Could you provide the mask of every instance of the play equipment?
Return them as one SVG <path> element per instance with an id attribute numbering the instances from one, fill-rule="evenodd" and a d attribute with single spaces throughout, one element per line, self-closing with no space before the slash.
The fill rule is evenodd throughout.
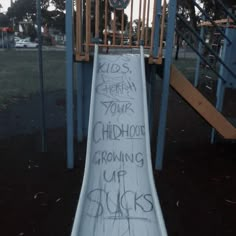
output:
<path id="1" fill-rule="evenodd" d="M 173 41 L 171 36 L 174 30 L 175 15 L 175 1 L 169 3 L 168 10 L 173 12 L 174 14 L 168 16 L 166 35 L 164 37 L 165 8 L 166 4 L 164 0 L 163 8 L 160 1 L 154 1 L 153 7 L 149 1 L 144 1 L 143 5 L 133 1 L 130 2 L 129 9 L 113 10 L 110 19 L 108 16 L 111 10 L 108 6 L 108 1 L 105 1 L 100 4 L 92 5 L 89 0 L 85 5 L 82 1 L 77 1 L 77 7 L 76 22 L 79 22 L 76 27 L 75 52 L 73 49 L 72 41 L 71 12 L 71 16 L 67 14 L 67 36 L 68 40 L 67 47 L 67 145 L 68 168 L 73 168 L 73 149 L 74 124 L 73 105 L 73 67 L 75 66 L 77 70 L 77 83 L 78 87 L 77 104 L 77 137 L 80 142 L 87 133 L 89 114 L 89 98 L 91 87 L 91 80 L 93 67 L 91 63 L 92 57 L 92 49 L 95 43 L 99 43 L 99 50 L 104 53 L 115 52 L 118 47 L 120 51 L 129 52 L 134 51 L 138 48 L 140 44 L 144 44 L 145 54 L 147 58 L 145 65 L 147 65 L 147 61 L 154 64 L 150 69 L 146 70 L 146 75 L 152 88 L 152 81 L 155 79 L 155 64 L 161 64 L 164 68 L 164 74 L 160 110 L 160 114 L 157 141 L 157 149 L 156 168 L 161 169 L 164 150 L 165 131 L 169 89 L 170 77 L 170 69 L 172 58 L 172 48 L 167 46 L 163 55 L 163 38 L 166 37 L 166 45 L 172 45 Z M 212 71 L 220 78 L 218 88 L 217 103 L 222 104 L 222 87 L 221 82 L 225 85 L 234 85 L 234 79 L 235 75 L 234 62 L 227 62 L 227 58 L 221 58 L 205 41 L 202 36 L 202 31 L 200 35 L 190 26 L 182 16 L 177 14 L 177 16 L 191 33 L 199 39 L 201 45 L 205 46 L 221 65 L 220 71 L 215 70 L 206 58 L 201 53 L 200 46 L 198 50 L 182 35 L 181 36 L 185 41 L 198 55 L 197 69 L 202 61 L 207 64 Z M 227 32 L 234 31 L 232 23 L 230 27 L 226 27 L 226 30 L 220 30 L 220 35 L 225 37 L 225 44 L 232 53 L 235 41 L 230 39 L 233 34 Z M 225 20 L 213 22 L 200 6 L 194 1 L 196 7 L 204 13 L 204 17 L 208 22 L 206 21 L 201 24 L 213 24 L 211 25 L 223 24 Z M 149 119 L 152 120 L 152 100 L 149 100 Z M 228 22 L 235 22 L 235 17 L 225 9 L 230 17 Z M 130 13 L 129 23 L 125 25 L 126 12 Z M 133 8 L 138 14 L 135 26 L 132 25 L 135 20 Z M 222 74 L 227 73 L 231 76 L 226 76 L 231 82 L 228 83 Z M 146 26 L 143 31 L 140 22 L 146 22 Z M 92 10 L 98 12 L 98 14 L 93 14 L 93 17 L 89 17 Z M 149 88 L 148 93 L 150 99 L 153 90 Z M 95 15 L 97 20 L 101 19 L 98 24 L 95 24 Z M 155 9 L 151 18 L 150 9 Z M 73 62 L 73 54 L 78 64 Z M 152 24 L 146 19 L 151 19 L 154 23 Z M 136 27 L 136 34 L 131 30 Z M 165 63 L 163 64 L 163 56 L 165 57 Z M 233 56 L 227 56 L 231 60 Z M 223 3 L 217 0 L 222 6 Z M 176 29 L 176 33 L 181 33 Z M 215 107 L 220 110 L 218 105 Z M 221 54 L 224 55 L 224 49 Z M 152 127 L 152 121 L 149 126 Z M 82 77 L 87 79 L 81 79 Z M 195 85 L 197 84 L 195 79 Z"/>
<path id="2" fill-rule="evenodd" d="M 225 92 L 226 88 L 232 89 L 236 89 L 236 69 L 234 57 L 233 53 L 236 47 L 236 17 L 231 11 L 226 9 L 221 1 L 219 1 L 226 13 L 227 18 L 213 21 L 206 14 L 203 9 L 199 8 L 204 14 L 204 19 L 199 25 L 201 29 L 198 51 L 199 56 L 197 62 L 194 84 L 196 88 L 199 84 L 200 74 L 205 74 L 203 79 L 207 85 L 205 87 L 211 90 L 213 85 L 217 80 L 216 104 L 215 106 L 218 111 L 222 112 Z M 217 129 L 213 126 L 211 137 L 212 144 L 215 140 L 215 136 Z M 210 49 L 208 53 L 207 59 L 202 60 L 202 56 L 201 55 L 205 52 L 204 48 Z M 204 71 L 202 71 L 200 64 L 204 65 Z M 211 34 L 208 33 L 208 37 L 207 39 L 206 34 L 209 30 Z M 202 43 L 207 40 L 207 44 Z M 203 57 L 207 57 L 204 54 Z M 219 132 L 217 133 L 223 134 Z"/>
<path id="3" fill-rule="evenodd" d="M 147 79 L 152 83 L 155 79 L 156 64 L 163 65 L 163 43 L 165 28 L 166 0 L 162 5 L 161 1 L 131 1 L 127 8 L 120 10 L 111 8 L 108 1 L 78 1 L 76 3 L 76 15 L 75 40 L 72 39 L 72 28 L 71 24 L 73 3 L 67 3 L 67 34 L 67 115 L 67 164 L 68 168 L 73 168 L 74 164 L 74 130 L 73 97 L 73 85 L 74 67 L 77 74 L 77 115 L 77 139 L 80 141 L 87 136 L 89 115 L 89 109 L 91 89 L 91 82 L 93 66 L 93 48 L 95 43 L 99 44 L 99 53 L 106 53 L 117 54 L 117 52 L 130 53 L 138 52 L 139 46 L 143 44 L 145 56 L 145 66 L 152 64 L 146 72 Z M 172 44 L 174 40 L 174 26 L 176 6 L 175 8 L 176 1 L 172 1 L 168 7 L 169 11 L 174 13 L 168 16 L 167 26 L 166 43 Z M 172 48 L 168 47 L 165 52 L 169 56 L 165 56 L 165 78 L 168 80 L 171 62 Z M 162 96 L 166 97 L 169 88 L 165 85 Z M 165 131 L 165 122 L 161 122 L 161 129 Z M 153 108 L 149 105 L 150 115 Z M 161 114 L 165 117 L 165 111 Z M 150 88 L 147 93 L 150 95 Z M 76 45 L 71 44 L 74 41 Z M 163 116 L 162 121 L 166 119 Z M 148 104 L 151 104 L 151 99 Z"/>
<path id="4" fill-rule="evenodd" d="M 149 0 L 139 1 L 131 0 L 128 6 L 122 1 L 87 1 L 76 0 L 75 51 L 73 44 L 72 34 L 73 30 L 71 22 L 74 7 L 71 0 L 66 2 L 67 10 L 67 137 L 67 165 L 69 169 L 74 167 L 73 151 L 74 147 L 73 80 L 73 68 L 76 66 L 78 91 L 77 98 L 77 137 L 79 141 L 87 136 L 87 146 L 85 170 L 84 178 L 71 236 L 87 236 L 130 235 L 134 236 L 155 235 L 167 235 L 153 179 L 150 154 L 149 127 L 148 119 L 152 118 L 152 100 L 147 101 L 152 95 L 152 89 L 146 88 L 146 81 L 151 86 L 156 77 L 157 64 L 162 65 L 164 69 L 157 141 L 156 168 L 161 169 L 163 160 L 169 89 L 170 85 L 211 125 L 226 139 L 236 139 L 236 130 L 187 80 L 172 64 L 172 57 L 176 12 L 176 0 L 170 0 L 168 6 L 167 28 L 165 32 L 165 22 L 166 2 L 161 6 L 161 1 L 154 1 L 153 6 Z M 231 75 L 234 75 L 233 68 L 220 59 L 221 63 Z M 163 48 L 164 31 L 167 46 L 163 54 Z M 184 23 L 188 25 L 181 17 L 177 15 Z M 133 15 L 137 12 L 137 20 Z M 129 24 L 125 24 L 127 16 Z M 192 28 L 192 33 L 198 35 Z"/>
<path id="5" fill-rule="evenodd" d="M 185 77 L 176 67 L 172 65 L 171 72 L 171 74 L 170 85 L 177 91 L 179 95 L 185 99 L 201 116 L 213 127 L 214 127 L 216 131 L 222 135 L 224 139 L 228 139 L 231 140 L 236 139 L 236 129 L 218 110 L 199 92 Z"/>
<path id="6" fill-rule="evenodd" d="M 89 1 L 85 3 L 78 0 L 76 7 L 76 12 L 81 14 L 76 14 L 76 26 L 75 51 L 72 42 L 72 28 L 71 23 L 72 15 L 72 10 L 66 10 L 71 14 L 67 14 L 67 158 L 67 164 L 68 168 L 73 168 L 74 164 L 74 141 L 73 143 L 74 131 L 73 96 L 73 67 L 77 72 L 77 139 L 80 141 L 85 137 L 88 131 L 89 110 L 91 87 L 91 82 L 93 66 L 91 62 L 93 58 L 93 48 L 95 43 L 99 43 L 99 51 L 102 53 L 117 53 L 117 50 L 125 52 L 134 52 L 142 44 L 145 50 L 145 56 L 146 76 L 149 82 L 148 92 L 149 112 L 149 120 L 152 120 L 152 99 L 152 83 L 155 79 L 156 64 L 160 64 L 164 67 L 162 91 L 158 132 L 157 141 L 156 168 L 161 169 L 163 157 L 164 149 L 165 132 L 170 78 L 170 71 L 172 60 L 172 47 L 168 47 L 174 42 L 173 37 L 176 7 L 174 0 L 169 2 L 168 11 L 174 13 L 168 15 L 167 26 L 167 30 L 164 29 L 166 1 L 161 8 L 161 1 L 154 1 L 154 5 L 150 5 L 150 1 L 144 1 L 142 4 L 136 1 L 130 1 L 128 8 L 120 10 L 111 10 L 108 6 L 108 1 L 97 3 Z M 217 59 L 221 65 L 220 72 L 214 70 L 206 58 L 202 56 L 201 51 L 194 48 L 192 44 L 182 34 L 181 36 L 190 47 L 199 55 L 197 69 L 201 61 L 209 65 L 209 67 L 220 78 L 219 83 L 230 85 L 234 84 L 234 79 L 235 71 L 233 62 L 227 62 L 226 58 L 220 58 L 205 41 L 192 27 L 181 16 L 177 14 L 177 16 L 183 23 L 199 40 Z M 225 37 L 225 44 L 229 47 L 229 41 L 233 41 L 229 49 L 231 52 L 236 42 L 230 39 L 233 34 L 228 34 L 227 31 L 234 30 L 231 23 L 231 28 L 227 27 L 226 30 L 221 30 L 221 35 Z M 230 77 L 231 82 L 226 83 L 223 74 L 227 72 Z M 163 54 L 163 40 L 165 36 L 167 46 Z M 213 25 L 220 23 L 208 19 L 205 12 L 205 18 Z M 128 24 L 125 25 L 126 14 L 129 14 Z M 229 22 L 235 21 L 233 15 L 229 14 L 230 18 Z M 72 9 L 72 4 L 68 1 L 67 8 Z M 134 14 L 134 8 L 138 12 L 136 20 Z M 196 6 L 203 11 L 203 9 L 194 1 Z M 147 61 L 153 65 L 147 68 Z M 220 93 L 219 98 L 223 93 L 218 84 Z M 145 27 L 139 22 L 146 22 Z M 218 99 L 219 103 L 222 104 L 222 99 Z M 153 17 L 150 13 L 153 8 Z M 163 56 L 166 60 L 163 64 Z M 131 30 L 136 28 L 135 33 Z M 176 29 L 176 33 L 181 33 Z M 150 122 L 150 127 L 152 127 L 152 122 Z M 220 24 L 224 23 L 221 19 Z M 224 50 L 221 51 L 223 56 Z M 95 24 L 95 21 L 100 23 Z M 208 24 L 204 22 L 201 24 Z"/>
<path id="7" fill-rule="evenodd" d="M 143 49 L 141 45 L 141 54 L 105 55 L 98 55 L 98 44 L 95 48 L 89 123 L 85 171 L 79 202 L 73 226 L 72 236 L 81 236 L 98 235 L 102 236 L 119 235 L 133 235 L 137 236 L 152 235 L 167 235 L 158 198 L 156 192 L 152 172 L 149 141 L 149 132 L 147 108 L 146 88 L 144 58 Z"/>
<path id="8" fill-rule="evenodd" d="M 72 232 L 72 236 L 88 236 L 133 235 L 137 236 L 154 235 L 166 236 L 167 234 L 156 190 L 152 172 L 149 135 L 148 113 L 146 89 L 145 56 L 150 62 L 161 62 L 162 58 L 157 57 L 163 53 L 153 53 L 154 43 L 150 41 L 149 24 L 149 11 L 153 8 L 157 11 L 156 4 L 152 7 L 149 1 L 139 1 L 138 5 L 139 11 L 137 26 L 137 35 L 133 35 L 133 30 L 125 30 L 124 20 L 125 16 L 125 11 L 118 2 L 113 11 L 112 28 L 108 30 L 108 10 L 110 5 L 105 0 L 105 11 L 100 11 L 101 1 L 92 2 L 87 0 L 83 8 L 83 2 L 78 0 L 77 5 L 78 12 L 86 12 L 85 24 L 86 32 L 79 26 L 77 30 L 76 50 L 75 57 L 77 61 L 83 62 L 80 66 L 81 72 L 86 78 L 90 77 L 93 70 L 92 81 L 89 117 L 85 171 L 83 183 Z M 100 17 L 105 18 L 104 27 L 105 31 L 99 31 Z M 131 1 L 130 16 L 132 17 L 136 2 Z M 94 33 L 91 27 L 92 23 L 88 15 L 94 14 Z M 121 21 L 120 29 L 116 29 L 118 15 Z M 151 57 L 145 55 L 144 48 L 150 52 Z M 132 50 L 132 54 L 127 53 L 127 49 Z M 128 38 L 128 45 L 123 43 Z M 132 27 L 133 19 L 129 25 Z M 153 31 L 157 30 L 153 27 Z"/>

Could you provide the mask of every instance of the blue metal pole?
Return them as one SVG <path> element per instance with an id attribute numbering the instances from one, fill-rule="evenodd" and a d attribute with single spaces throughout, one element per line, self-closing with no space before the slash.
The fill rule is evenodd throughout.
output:
<path id="1" fill-rule="evenodd" d="M 199 82 L 200 65 L 201 61 L 201 57 L 199 56 L 197 56 L 196 69 L 195 73 L 194 86 L 197 87 Z M 201 41 L 199 41 L 198 46 L 198 52 L 201 56 L 202 52 L 203 46 Z M 200 36 L 203 40 L 204 38 L 204 27 L 201 26 L 200 32 Z M 205 17 L 203 17 L 203 20 L 205 20 Z"/>
<path id="2" fill-rule="evenodd" d="M 215 69 L 213 67 L 207 59 L 201 55 L 198 51 L 191 43 L 188 38 L 183 35 L 182 36 L 180 31 L 176 29 L 176 33 L 178 33 L 185 41 L 190 48 L 200 57 L 203 62 L 207 64 L 212 71 L 213 72 L 218 76 L 221 80 L 226 81 L 224 77 L 220 75 L 220 73 Z"/>
<path id="3" fill-rule="evenodd" d="M 225 90 L 225 81 L 219 80 L 218 81 L 217 85 L 216 100 L 216 109 L 221 112 L 222 110 L 224 98 Z M 220 55 L 222 59 L 223 60 L 225 61 L 227 55 L 226 54 L 227 49 L 228 45 L 225 39 L 224 42 L 224 43 L 221 55 Z M 226 71 L 223 65 L 220 65 L 220 69 L 219 74 L 223 77 L 229 73 L 230 72 Z M 213 127 L 212 129 L 211 136 L 211 143 L 213 144 L 215 141 L 215 137 L 216 131 Z M 228 37 L 229 32 L 228 28 L 227 27 L 225 33 Z M 227 75 L 226 77 L 228 77 Z"/>
<path id="4" fill-rule="evenodd" d="M 44 87 L 43 68 L 42 49 L 42 45 L 41 26 L 41 13 L 40 0 L 37 0 L 36 4 L 37 18 L 37 28 L 38 46 L 38 60 L 39 72 L 40 90 L 40 94 L 41 118 L 41 138 L 42 152 L 46 152 L 47 151 L 46 136 L 46 127 L 45 108 Z"/>
<path id="5" fill-rule="evenodd" d="M 83 131 L 83 78 L 82 80 L 83 76 L 83 64 L 81 63 L 77 63 L 77 138 L 80 143 L 82 141 L 84 136 Z"/>
<path id="6" fill-rule="evenodd" d="M 192 32 L 194 36 L 200 40 L 205 46 L 215 57 L 225 68 L 233 77 L 236 77 L 236 75 L 224 62 L 213 49 L 209 46 L 204 41 L 199 35 L 188 23 L 184 17 L 179 14 L 177 14 L 177 16 L 184 24 L 189 30 L 190 31 Z"/>
<path id="7" fill-rule="evenodd" d="M 220 34 L 226 39 L 227 39 L 228 43 L 232 43 L 231 41 L 221 28 L 220 26 L 216 24 L 214 20 L 212 20 L 208 13 L 202 8 L 200 6 L 196 1 L 193 1 L 193 2 L 195 6 L 196 7 L 197 7 L 200 12 L 203 13 L 204 17 L 210 21 L 212 25 L 213 26 L 217 29 Z"/>
<path id="8" fill-rule="evenodd" d="M 73 141 L 74 131 L 73 107 L 73 2 L 72 0 L 68 0 L 67 2 L 66 0 L 66 111 L 67 117 L 66 115 L 67 129 L 67 168 L 71 169 L 74 168 L 74 145 Z"/>
<path id="9" fill-rule="evenodd" d="M 176 0 L 171 0 L 169 1 L 168 10 L 168 16 L 167 35 L 167 39 L 166 43 L 167 43 L 165 56 L 164 75 L 162 91 L 161 103 L 160 108 L 160 115 L 158 132 L 157 143 L 157 152 L 156 161 L 155 165 L 156 169 L 162 169 L 165 140 L 166 123 L 167 115 L 168 102 L 169 90 L 170 74 L 172 59 L 173 44 L 174 38 L 175 27 L 176 11 Z"/>
<path id="10" fill-rule="evenodd" d="M 152 133 L 153 123 L 154 105 L 155 103 L 154 102 L 155 96 L 154 98 L 155 92 L 155 78 L 156 80 L 155 67 L 156 69 L 155 65 L 152 65 L 150 71 L 151 69 L 150 78 L 150 83 L 148 88 L 149 94 L 148 103 L 149 101 L 149 124 L 150 136 Z"/>
<path id="11" fill-rule="evenodd" d="M 234 20 L 235 24 L 236 22 L 236 16 L 228 9 L 227 8 L 224 3 L 220 0 L 217 0 L 217 1 L 221 6 L 227 15 Z"/>
<path id="12" fill-rule="evenodd" d="M 88 131 L 89 115 L 90 101 L 91 93 L 92 77 L 93 67 L 93 63 L 91 60 L 91 62 L 83 64 L 83 72 L 82 70 L 83 76 L 83 96 L 84 94 L 83 101 L 83 132 L 85 137 L 87 137 Z"/>

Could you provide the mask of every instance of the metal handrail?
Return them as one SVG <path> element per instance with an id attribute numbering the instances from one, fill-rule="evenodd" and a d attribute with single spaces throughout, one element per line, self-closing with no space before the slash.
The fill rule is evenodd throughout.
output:
<path id="1" fill-rule="evenodd" d="M 230 19 L 231 17 L 234 21 L 234 23 L 236 23 L 236 19 L 235 15 L 232 14 L 226 7 L 224 3 L 220 0 L 216 0 L 222 7 L 225 12 L 229 17 L 230 15 Z"/>
<path id="2" fill-rule="evenodd" d="M 195 48 L 187 38 L 188 37 L 186 37 L 176 28 L 175 30 L 177 34 L 179 34 L 185 41 L 188 45 L 201 59 L 201 60 L 205 62 L 209 67 L 219 78 L 223 80 L 223 82 L 226 82 L 226 79 L 216 70 L 215 69 L 205 57 Z"/>
<path id="3" fill-rule="evenodd" d="M 207 49 L 208 50 L 212 53 L 215 57 L 224 67 L 236 80 L 236 75 L 224 62 L 217 54 L 213 49 L 212 51 L 212 47 L 211 49 L 200 36 L 186 21 L 181 15 L 177 13 L 176 16 L 177 14 L 177 16 L 184 24 L 194 35 Z"/>
<path id="4" fill-rule="evenodd" d="M 202 7 L 194 0 L 193 2 L 194 4 L 198 9 L 199 10 L 201 11 L 206 18 L 210 21 L 213 26 L 215 26 L 222 36 L 227 39 L 227 40 L 230 44 L 232 43 L 228 36 L 224 33 L 222 29 L 213 21 Z"/>

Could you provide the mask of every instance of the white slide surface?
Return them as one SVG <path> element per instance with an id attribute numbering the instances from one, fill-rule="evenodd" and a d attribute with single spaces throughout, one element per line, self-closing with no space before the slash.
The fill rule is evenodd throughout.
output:
<path id="1" fill-rule="evenodd" d="M 83 182 L 75 217 L 71 236 L 163 236 L 167 235 L 165 226 L 154 182 L 151 161 L 147 107 L 145 73 L 143 48 L 140 49 L 140 55 L 132 55 L 128 54 L 120 55 L 98 55 L 98 48 L 96 44 L 95 49 L 94 66 L 91 96 L 89 126 L 85 170 Z"/>

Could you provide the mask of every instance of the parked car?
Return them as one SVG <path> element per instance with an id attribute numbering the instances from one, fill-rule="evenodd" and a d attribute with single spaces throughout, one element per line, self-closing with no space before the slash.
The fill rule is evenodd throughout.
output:
<path id="1" fill-rule="evenodd" d="M 22 39 L 20 40 L 15 43 L 15 47 L 18 48 L 36 48 L 38 47 L 38 43 L 34 42 L 32 42 L 28 39 Z"/>
<path id="2" fill-rule="evenodd" d="M 21 40 L 23 40 L 19 37 L 15 36 L 14 39 L 15 42 L 17 42 Z"/>

